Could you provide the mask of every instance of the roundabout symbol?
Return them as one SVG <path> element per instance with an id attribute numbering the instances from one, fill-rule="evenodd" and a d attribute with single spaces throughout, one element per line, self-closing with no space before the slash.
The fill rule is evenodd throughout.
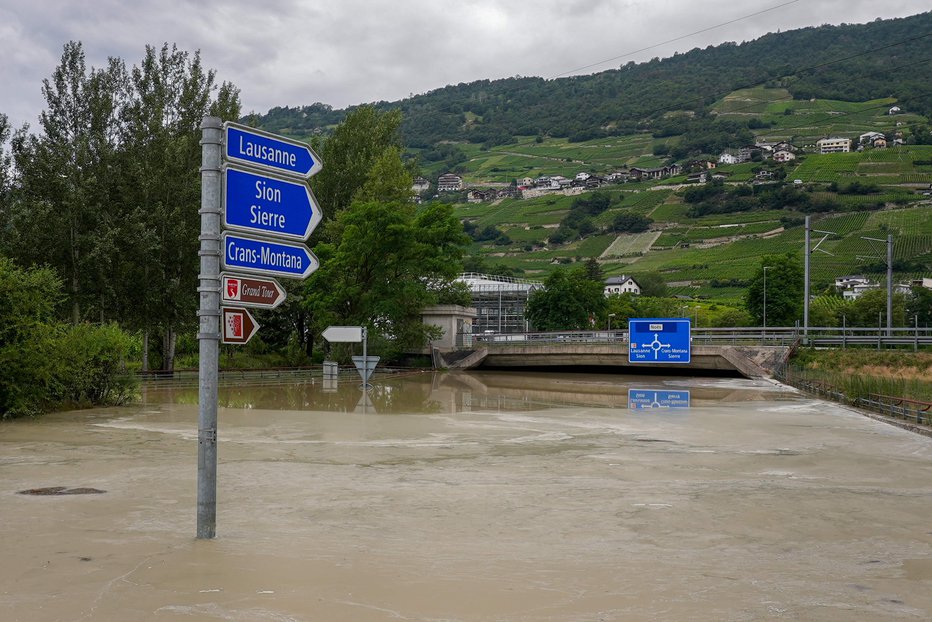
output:
<path id="1" fill-rule="evenodd" d="M 659 339 L 659 334 L 655 333 L 654 336 L 654 340 L 646 346 L 650 348 L 654 351 L 654 359 L 657 360 L 659 351 L 663 348 L 668 348 L 672 345 L 668 343 L 666 344 L 661 343 Z"/>

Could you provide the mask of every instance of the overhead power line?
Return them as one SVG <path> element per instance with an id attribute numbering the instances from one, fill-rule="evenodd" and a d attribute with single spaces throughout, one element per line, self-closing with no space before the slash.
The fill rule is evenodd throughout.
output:
<path id="1" fill-rule="evenodd" d="M 713 30 L 773 11 L 780 8 L 799 2 L 801 0 L 791 0 L 774 6 L 724 22 L 683 35 L 658 43 L 622 54 L 600 61 L 579 67 L 551 76 L 552 79 L 575 73 L 624 58 L 655 48 L 689 38 L 696 35 Z"/>

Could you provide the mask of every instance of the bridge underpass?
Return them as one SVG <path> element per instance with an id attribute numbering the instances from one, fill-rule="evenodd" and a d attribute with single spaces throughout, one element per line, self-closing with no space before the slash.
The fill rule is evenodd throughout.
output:
<path id="1" fill-rule="evenodd" d="M 648 369 L 658 369 L 673 373 L 734 373 L 750 378 L 770 377 L 786 360 L 790 352 L 798 346 L 837 348 L 855 347 L 910 349 L 916 351 L 932 346 L 932 328 L 915 326 L 884 329 L 821 327 L 787 327 L 691 328 L 691 363 L 629 363 L 627 330 L 535 333 L 487 333 L 479 335 L 464 334 L 457 336 L 457 347 L 446 350 L 435 348 L 431 351 L 434 367 L 466 369 L 487 368 L 514 368 L 569 369 L 576 367 L 617 368 L 621 371 L 641 373 Z"/>

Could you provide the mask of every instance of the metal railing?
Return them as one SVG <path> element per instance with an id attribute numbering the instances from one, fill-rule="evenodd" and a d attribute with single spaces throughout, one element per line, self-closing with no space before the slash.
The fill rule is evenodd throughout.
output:
<path id="1" fill-rule="evenodd" d="M 805 335 L 799 327 L 767 327 L 698 328 L 694 327 L 690 331 L 692 344 L 719 345 L 745 345 L 792 346 L 796 343 L 816 347 L 870 346 L 880 348 L 910 346 L 917 350 L 921 347 L 932 346 L 932 328 L 893 328 L 888 335 L 886 329 L 862 328 L 810 327 Z M 593 344 L 623 344 L 628 342 L 627 330 L 594 330 L 589 331 L 534 332 L 522 333 L 491 333 L 458 335 L 458 344 L 464 347 L 489 347 L 514 345 Z"/>
<path id="2" fill-rule="evenodd" d="M 932 425 L 932 403 L 892 396 L 870 393 L 865 397 L 861 397 L 856 400 L 856 406 L 871 410 L 893 417 L 909 420 L 921 425 Z"/>

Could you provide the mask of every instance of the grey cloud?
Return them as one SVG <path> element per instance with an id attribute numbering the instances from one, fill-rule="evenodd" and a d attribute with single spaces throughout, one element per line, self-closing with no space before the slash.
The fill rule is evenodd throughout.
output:
<path id="1" fill-rule="evenodd" d="M 278 0 L 264 4 L 249 0 L 139 0 L 97 0 L 93 2 L 0 0 L 0 111 L 8 114 L 14 123 L 34 122 L 42 108 L 41 81 L 55 68 L 64 43 L 71 39 L 83 41 L 90 65 L 103 66 L 108 56 L 119 56 L 131 65 L 140 61 L 146 44 L 175 43 L 185 51 L 201 50 L 204 63 L 240 88 L 244 109 L 262 112 L 276 105 L 301 105 L 321 101 L 339 107 L 368 101 L 391 100 L 461 82 L 520 74 L 548 77 L 599 62 L 585 73 L 727 41 L 750 40 L 768 32 L 825 23 L 858 22 L 917 13 L 929 9 L 925 0 L 806 0 L 618 60 L 613 57 L 722 23 L 776 5 L 782 1 L 739 3 L 730 0 L 543 0 L 521 3 L 505 0 Z"/>

